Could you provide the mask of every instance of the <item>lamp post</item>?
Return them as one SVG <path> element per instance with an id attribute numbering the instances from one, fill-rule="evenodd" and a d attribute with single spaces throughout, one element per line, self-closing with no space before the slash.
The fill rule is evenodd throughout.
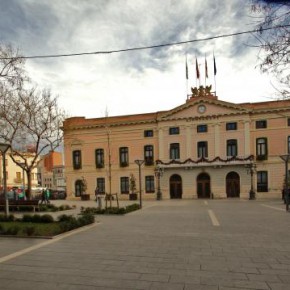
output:
<path id="1" fill-rule="evenodd" d="M 286 205 L 286 211 L 288 211 L 289 207 L 289 201 L 290 203 L 289 196 L 289 178 L 288 163 L 290 160 L 290 154 L 286 154 L 284 155 L 280 155 L 280 157 L 285 163 L 285 189 L 284 194 L 285 192 L 284 198 Z"/>
<path id="2" fill-rule="evenodd" d="M 135 163 L 138 165 L 139 169 L 139 187 L 140 195 L 139 193 L 140 208 L 142 208 L 142 190 L 141 175 L 141 167 L 144 162 L 144 160 L 135 160 Z"/>
<path id="3" fill-rule="evenodd" d="M 154 171 L 155 175 L 155 176 L 157 179 L 157 194 L 156 198 L 157 200 L 161 200 L 162 198 L 162 193 L 160 187 L 160 179 L 163 175 L 163 168 L 162 168 L 158 166 L 157 166 Z"/>
<path id="4" fill-rule="evenodd" d="M 3 188 L 5 199 L 5 213 L 7 217 L 9 214 L 9 204 L 7 192 L 7 183 L 6 166 L 6 162 L 5 155 L 7 151 L 10 147 L 10 144 L 0 143 L 0 151 L 2 155 L 3 171 Z"/>
<path id="5" fill-rule="evenodd" d="M 247 167 L 251 177 L 251 187 L 249 193 L 249 200 L 255 200 L 256 198 L 256 194 L 254 188 L 254 174 L 256 171 L 256 164 L 251 161 L 251 162 Z"/>

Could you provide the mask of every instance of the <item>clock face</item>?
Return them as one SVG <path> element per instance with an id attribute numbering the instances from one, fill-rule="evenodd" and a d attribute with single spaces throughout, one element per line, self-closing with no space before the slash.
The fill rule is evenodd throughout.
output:
<path id="1" fill-rule="evenodd" d="M 204 113 L 206 109 L 205 105 L 199 105 L 198 108 L 198 112 L 200 113 Z"/>

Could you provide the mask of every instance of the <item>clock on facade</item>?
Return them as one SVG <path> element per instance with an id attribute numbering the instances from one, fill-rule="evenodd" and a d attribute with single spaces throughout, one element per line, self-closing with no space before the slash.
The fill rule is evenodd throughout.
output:
<path id="1" fill-rule="evenodd" d="M 198 108 L 198 112 L 200 113 L 204 113 L 206 109 L 205 105 L 199 105 Z"/>

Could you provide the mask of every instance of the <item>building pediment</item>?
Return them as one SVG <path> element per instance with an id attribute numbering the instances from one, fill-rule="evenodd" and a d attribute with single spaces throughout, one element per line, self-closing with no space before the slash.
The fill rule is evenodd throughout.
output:
<path id="1" fill-rule="evenodd" d="M 198 97 L 191 98 L 184 104 L 164 113 L 159 115 L 159 121 L 165 120 L 184 119 L 214 118 L 221 116 L 244 114 L 250 113 L 248 112 L 252 111 L 240 105 L 235 104 L 218 100 L 215 98 L 204 96 Z"/>

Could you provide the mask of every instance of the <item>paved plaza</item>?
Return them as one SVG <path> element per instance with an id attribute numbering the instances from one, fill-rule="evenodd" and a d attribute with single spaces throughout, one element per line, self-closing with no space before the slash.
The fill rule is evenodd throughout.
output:
<path id="1" fill-rule="evenodd" d="M 97 216 L 95 224 L 49 240 L 0 237 L 0 289 L 42 289 L 79 289 L 86 290 L 101 289 L 105 290 L 114 289 L 169 289 L 183 290 L 196 289 L 222 290 L 237 289 L 270 289 L 275 290 L 290 289 L 290 213 L 286 212 L 282 200 L 170 200 L 143 202 L 143 209 L 124 216 Z M 84 206 L 93 206 L 94 202 L 87 202 Z M 73 202 L 79 206 L 82 202 Z"/>

